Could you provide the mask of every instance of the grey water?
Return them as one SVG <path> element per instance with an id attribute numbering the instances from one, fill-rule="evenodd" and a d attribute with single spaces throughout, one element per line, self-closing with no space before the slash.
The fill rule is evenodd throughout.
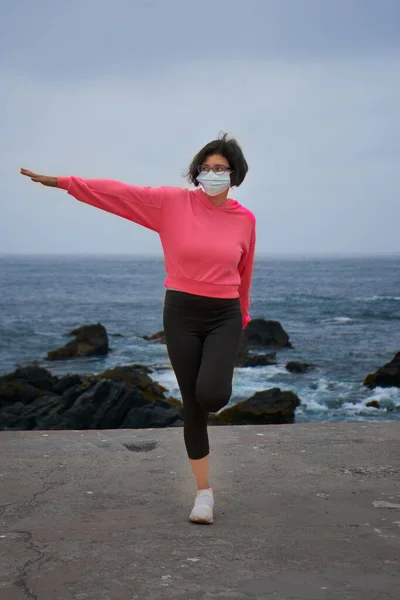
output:
<path id="1" fill-rule="evenodd" d="M 306 258 L 256 256 L 251 293 L 250 317 L 278 320 L 287 332 L 294 348 L 276 350 L 277 365 L 263 367 L 235 369 L 231 405 L 248 397 L 257 391 L 274 387 L 294 391 L 302 401 L 296 412 L 296 422 L 310 422 L 400 420 L 400 389 L 392 387 L 370 390 L 362 385 L 365 376 L 390 360 L 400 348 L 400 256 Z M 35 361 L 58 375 L 69 373 L 96 373 L 117 365 L 140 363 L 154 368 L 153 378 L 166 387 L 169 395 L 182 398 L 164 345 L 148 342 L 142 337 L 161 330 L 166 277 L 163 257 L 109 256 L 4 256 L 0 257 L 0 374 L 12 371 L 16 366 Z M 65 344 L 70 330 L 80 325 L 101 322 L 108 330 L 112 350 L 108 356 L 48 363 L 44 358 L 48 351 Z M 291 374 L 284 366 L 289 359 L 317 363 L 317 368 L 305 374 Z M 365 406 L 373 398 L 380 402 L 381 409 Z"/>

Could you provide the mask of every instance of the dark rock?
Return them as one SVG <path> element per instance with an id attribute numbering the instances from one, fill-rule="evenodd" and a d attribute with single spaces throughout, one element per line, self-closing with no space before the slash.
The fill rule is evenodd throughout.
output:
<path id="1" fill-rule="evenodd" d="M 25 405 L 30 403 L 40 396 L 52 391 L 54 384 L 57 380 L 50 372 L 43 368 L 33 365 L 26 365 L 28 366 L 19 367 L 13 372 L 0 377 L 0 409 L 10 404 L 19 403 Z"/>
<path id="2" fill-rule="evenodd" d="M 104 428 L 111 429 L 124 427 L 123 423 L 126 421 L 126 415 L 130 412 L 141 412 L 143 407 L 148 407 L 150 403 L 139 390 L 135 389 L 126 390 L 126 386 L 123 393 L 110 405 L 106 414 L 103 419 Z M 152 414 L 143 427 L 144 428 L 150 427 L 149 423 L 153 423 Z"/>
<path id="3" fill-rule="evenodd" d="M 6 410 L 2 410 L 0 414 L 0 429 L 3 430 L 7 429 L 24 430 L 39 429 L 38 423 L 45 417 L 54 411 L 61 408 L 61 400 L 60 396 L 46 395 L 38 397 L 28 405 L 22 405 L 18 402 L 8 406 Z"/>
<path id="4" fill-rule="evenodd" d="M 97 376 L 115 381 L 123 381 L 127 387 L 137 386 L 150 400 L 156 400 L 168 390 L 156 382 L 148 375 L 149 369 L 144 372 L 141 365 L 132 365 L 128 366 L 120 366 L 105 371 Z"/>
<path id="5" fill-rule="evenodd" d="M 106 414 L 125 392 L 125 387 L 122 382 L 113 382 L 109 380 L 100 379 L 80 396 L 74 402 L 63 414 L 58 424 L 57 428 L 64 429 L 100 429 L 107 428 Z"/>
<path id="6" fill-rule="evenodd" d="M 380 405 L 378 401 L 376 400 L 372 400 L 366 403 L 367 408 L 368 407 L 373 407 L 379 409 L 380 409 Z"/>
<path id="7" fill-rule="evenodd" d="M 209 415 L 209 424 L 239 425 L 244 424 L 267 424 L 294 423 L 295 408 L 300 405 L 300 399 L 292 392 L 287 390 L 283 391 L 279 388 L 273 388 L 257 392 L 253 396 L 246 400 L 222 411 L 218 414 Z"/>
<path id="8" fill-rule="evenodd" d="M 93 383 L 85 382 L 87 383 L 78 384 L 71 387 L 66 390 L 62 395 L 62 405 L 65 410 L 72 406 L 75 401 L 93 385 Z"/>
<path id="9" fill-rule="evenodd" d="M 148 336 L 147 335 L 143 336 L 143 339 L 150 341 L 154 341 L 159 343 L 164 344 L 166 343 L 164 331 L 162 330 Z"/>
<path id="10" fill-rule="evenodd" d="M 297 361 L 289 361 L 286 365 L 286 369 L 291 372 L 294 373 L 304 373 L 312 369 L 317 366 L 316 364 Z"/>
<path id="11" fill-rule="evenodd" d="M 289 340 L 289 336 L 284 330 L 279 322 L 274 320 L 254 319 L 248 323 L 244 331 L 245 331 L 249 347 L 267 347 L 269 346 L 282 348 L 286 347 L 291 349 L 293 347 Z"/>
<path id="12" fill-rule="evenodd" d="M 168 402 L 159 401 L 152 403 L 142 404 L 139 409 L 137 407 L 131 408 L 120 425 L 121 428 L 142 428 L 149 427 L 148 423 L 151 422 L 151 427 L 164 427 L 173 426 L 176 421 L 182 419 L 183 415 L 183 411 L 182 407 L 171 405 Z M 131 395 L 138 394 L 137 390 L 129 392 Z"/>
<path id="13" fill-rule="evenodd" d="M 0 416 L 0 430 L 31 430 L 36 425 L 36 421 L 34 416 L 28 417 L 23 414 L 26 407 L 22 402 L 16 402 L 1 409 Z"/>
<path id="14" fill-rule="evenodd" d="M 60 378 L 58 380 L 54 385 L 53 390 L 56 394 L 61 395 L 67 390 L 74 386 L 82 384 L 84 378 L 76 374 L 71 375 L 67 375 Z"/>
<path id="15" fill-rule="evenodd" d="M 150 373 L 154 372 L 154 368 L 149 367 L 146 365 L 135 363 L 131 365 L 132 368 L 139 369 L 146 373 Z"/>
<path id="16" fill-rule="evenodd" d="M 26 365 L 28 366 L 19 367 L 12 373 L 5 375 L 0 379 L 9 380 L 23 380 L 41 390 L 49 391 L 53 389 L 53 386 L 57 378 L 52 375 L 49 371 L 41 367 L 34 365 Z"/>
<path id="17" fill-rule="evenodd" d="M 273 353 L 263 354 L 254 354 L 250 355 L 246 358 L 237 361 L 236 366 L 243 367 L 255 367 L 259 366 L 274 365 L 278 363 L 275 359 L 276 354 L 274 351 Z"/>
<path id="18" fill-rule="evenodd" d="M 83 326 L 73 330 L 68 334 L 76 336 L 74 340 L 68 342 L 65 346 L 49 352 L 47 355 L 47 360 L 61 360 L 73 357 L 80 357 L 98 355 L 106 355 L 109 351 L 107 331 L 104 326 L 99 323 Z"/>
<path id="19" fill-rule="evenodd" d="M 43 381 L 51 379 L 54 391 L 44 392 L 22 379 L 12 379 L 14 373 L 2 377 L 0 383 L 0 392 L 3 392 L 0 414 L 0 430 L 43 429 L 112 429 L 122 427 L 167 427 L 176 423 L 182 425 L 183 409 L 182 404 L 173 398 L 166 398 L 164 393 L 165 389 L 156 382 L 142 369 L 142 365 L 118 367 L 95 376 L 68 375 L 58 379 L 45 370 L 37 380 Z M 32 376 L 31 372 L 23 372 L 19 371 L 18 375 Z"/>
<path id="20" fill-rule="evenodd" d="M 0 430 L 43 429 L 97 429 L 140 428 L 182 426 L 184 413 L 182 403 L 178 400 L 165 395 L 166 390 L 151 378 L 141 365 L 131 365 L 107 370 L 103 373 L 94 376 L 70 375 L 58 378 L 45 370 L 35 375 L 32 371 L 18 371 L 19 376 L 23 375 L 38 383 L 51 382 L 53 389 L 45 391 L 36 387 L 24 379 L 12 379 L 17 372 L 0 377 L 0 388 L 3 392 L 0 414 Z M 256 394 L 244 402 L 223 411 L 218 415 L 210 415 L 210 423 L 220 425 L 228 424 L 281 423 L 293 421 L 295 408 L 299 403 L 299 399 L 291 392 L 273 388 Z"/>
<path id="21" fill-rule="evenodd" d="M 392 360 L 381 367 L 379 367 L 375 373 L 369 373 L 362 383 L 370 388 L 378 387 L 400 387 L 400 352 L 397 352 Z"/>
<path id="22" fill-rule="evenodd" d="M 40 390 L 23 380 L 16 379 L 8 381 L 4 379 L 0 379 L 0 408 L 13 403 L 18 402 L 24 405 L 31 402 L 41 394 Z"/>

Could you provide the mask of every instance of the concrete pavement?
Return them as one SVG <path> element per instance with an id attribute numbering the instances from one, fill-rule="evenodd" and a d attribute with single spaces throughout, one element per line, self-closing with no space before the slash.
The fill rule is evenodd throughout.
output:
<path id="1" fill-rule="evenodd" d="M 39 431 L 1 432 L 0 439 L 0 600 L 257 600 L 400 600 L 400 422 L 346 423 L 208 427 L 211 450 L 211 481 L 216 502 L 214 525 L 198 525 L 187 520 L 197 490 L 184 447 L 182 428 L 92 431 Z"/>

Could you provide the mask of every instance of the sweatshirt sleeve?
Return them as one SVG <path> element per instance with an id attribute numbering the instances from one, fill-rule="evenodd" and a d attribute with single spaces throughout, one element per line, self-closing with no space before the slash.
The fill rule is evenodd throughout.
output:
<path id="1" fill-rule="evenodd" d="M 250 238 L 249 246 L 247 252 L 242 257 L 239 263 L 238 268 L 240 274 L 241 280 L 239 287 L 239 294 L 242 317 L 242 330 L 246 327 L 247 323 L 251 321 L 251 318 L 249 314 L 250 302 L 250 293 L 253 270 L 256 240 L 256 223 L 254 217 Z"/>
<path id="2" fill-rule="evenodd" d="M 74 176 L 58 177 L 58 187 L 64 189 L 78 200 L 129 220 L 159 233 L 161 228 L 163 207 L 165 196 L 165 187 L 158 188 L 135 186 L 117 181 L 104 179 L 85 179 Z"/>

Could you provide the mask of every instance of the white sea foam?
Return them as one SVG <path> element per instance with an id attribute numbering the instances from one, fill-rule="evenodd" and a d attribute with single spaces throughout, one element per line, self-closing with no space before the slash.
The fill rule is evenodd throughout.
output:
<path id="1" fill-rule="evenodd" d="M 337 316 L 339 317 L 335 317 L 331 320 L 335 321 L 340 322 L 348 322 L 353 321 L 353 319 L 349 317 L 343 316 Z"/>
<path id="2" fill-rule="evenodd" d="M 306 399 L 302 399 L 300 406 L 297 410 L 303 408 L 311 412 L 325 412 L 330 410 L 327 405 L 322 402 L 322 399 L 318 400 L 315 396 L 311 396 Z"/>
<path id="3" fill-rule="evenodd" d="M 326 404 L 325 401 L 331 393 L 332 384 L 324 377 L 320 377 L 310 390 L 310 387 L 306 391 L 298 392 L 301 399 L 301 404 L 298 410 L 303 408 L 311 412 L 325 412 L 331 410 Z"/>
<path id="4" fill-rule="evenodd" d="M 348 402 L 343 403 L 341 410 L 344 410 L 348 414 L 365 415 L 369 415 L 374 413 L 391 411 L 400 408 L 400 389 L 396 387 L 387 388 L 377 387 L 372 391 L 368 397 L 356 403 Z M 379 404 L 380 408 L 366 405 L 375 399 Z"/>
<path id="5" fill-rule="evenodd" d="M 316 393 L 327 391 L 330 389 L 330 382 L 324 377 L 320 377 L 317 382 L 317 385 L 314 391 Z"/>
<path id="6" fill-rule="evenodd" d="M 366 403 L 375 400 L 379 402 L 381 408 L 394 409 L 400 408 L 400 389 L 397 387 L 390 387 L 386 388 L 380 387 L 376 387 L 364 401 Z"/>
<path id="7" fill-rule="evenodd" d="M 347 382 L 332 382 L 326 377 L 322 376 L 309 387 L 297 389 L 292 385 L 286 385 L 284 378 L 279 382 L 279 376 L 285 376 L 292 375 L 283 367 L 275 364 L 263 367 L 255 368 L 236 368 L 233 377 L 232 395 L 227 408 L 250 397 L 257 392 L 279 386 L 283 389 L 292 389 L 300 398 L 301 403 L 295 412 L 298 417 L 312 413 L 316 415 L 329 413 L 333 416 L 351 420 L 364 417 L 368 420 L 371 416 L 389 412 L 400 408 L 400 389 L 396 387 L 386 388 L 377 387 L 369 393 L 367 397 L 355 403 L 346 400 L 351 396 L 352 384 Z M 172 368 L 153 372 L 152 377 L 159 383 L 168 389 L 166 395 L 170 395 L 182 401 L 180 392 L 176 378 Z M 372 400 L 379 401 L 380 409 L 366 406 Z M 333 408 L 330 402 L 333 393 L 339 405 Z"/>
<path id="8" fill-rule="evenodd" d="M 322 319 L 321 318 L 321 323 L 344 323 L 351 322 L 355 321 L 355 319 L 347 316 L 337 316 L 333 317 L 329 317 Z"/>
<path id="9" fill-rule="evenodd" d="M 280 375 L 282 374 L 287 375 L 288 371 L 284 365 L 280 365 L 276 364 L 278 365 L 266 365 L 260 368 L 264 370 L 263 377 L 263 378 L 267 377 L 271 377 L 275 375 Z M 247 369 L 248 372 L 251 369 L 255 369 L 252 367 Z"/>
<path id="10" fill-rule="evenodd" d="M 347 413 L 347 414 L 366 415 L 373 413 L 375 413 L 379 410 L 382 410 L 374 407 L 367 407 L 364 401 L 356 403 L 347 402 L 342 405 L 341 410 Z"/>
<path id="11" fill-rule="evenodd" d="M 400 301 L 400 296 L 390 296 L 372 295 L 374 296 L 366 297 L 356 297 L 356 300 L 365 301 L 372 301 L 389 300 Z"/>
<path id="12" fill-rule="evenodd" d="M 169 395 L 181 400 L 181 396 L 176 377 L 174 372 L 171 368 L 159 371 L 154 371 L 151 375 L 152 378 L 169 391 L 165 393 L 167 396 Z"/>
<path id="13" fill-rule="evenodd" d="M 321 323 L 328 323 L 326 324 L 333 323 L 337 323 L 339 324 L 353 322 L 356 320 L 352 318 L 345 316 L 338 316 L 334 317 L 331 317 L 325 318 L 321 320 Z"/>

